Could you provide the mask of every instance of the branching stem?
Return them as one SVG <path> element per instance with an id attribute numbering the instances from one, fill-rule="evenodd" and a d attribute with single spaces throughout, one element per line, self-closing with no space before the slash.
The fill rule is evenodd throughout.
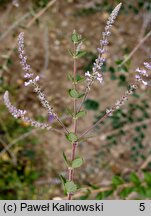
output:
<path id="1" fill-rule="evenodd" d="M 117 105 L 113 105 L 115 106 L 112 106 L 111 111 L 107 113 L 105 113 L 103 117 L 102 117 L 94 124 L 89 127 L 79 136 L 78 140 L 82 138 L 91 131 L 98 125 L 101 123 L 107 118 L 117 109 Z M 122 102 L 126 99 L 124 98 L 128 99 L 127 96 L 128 93 L 127 92 L 122 96 L 124 97 L 121 97 L 120 101 L 122 105 Z M 136 82 L 135 81 L 132 85 L 131 83 L 131 86 L 137 86 L 134 88 L 137 88 L 138 87 Z"/>

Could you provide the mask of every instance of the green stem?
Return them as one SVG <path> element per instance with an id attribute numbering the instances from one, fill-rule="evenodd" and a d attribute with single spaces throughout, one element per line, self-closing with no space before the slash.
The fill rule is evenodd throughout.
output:
<path id="1" fill-rule="evenodd" d="M 74 56 L 74 66 L 73 70 L 74 78 L 74 88 L 76 91 L 76 80 L 77 66 L 76 59 Z M 72 145 L 71 160 L 72 162 L 75 158 L 76 148 L 78 143 L 76 142 L 75 141 Z M 73 181 L 74 171 L 74 170 L 69 168 L 68 171 L 69 181 Z M 74 118 L 74 133 L 77 134 L 77 120 L 78 119 Z M 76 102 L 76 98 L 74 98 L 74 117 L 76 116 L 77 112 Z M 68 200 L 71 200 L 72 198 L 73 193 L 72 195 L 72 193 L 68 193 Z M 76 45 L 74 42 L 74 53 L 76 53 Z"/>

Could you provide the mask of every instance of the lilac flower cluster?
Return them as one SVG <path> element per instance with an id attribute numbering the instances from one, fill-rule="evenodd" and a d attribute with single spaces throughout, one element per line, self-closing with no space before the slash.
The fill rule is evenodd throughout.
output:
<path id="1" fill-rule="evenodd" d="M 28 80 L 25 82 L 25 86 L 27 86 L 31 83 L 34 87 L 34 92 L 36 92 L 39 99 L 42 105 L 48 110 L 48 114 L 53 116 L 55 119 L 56 115 L 53 111 L 53 109 L 49 104 L 44 94 L 41 90 L 37 83 L 39 80 L 39 76 L 35 76 L 34 78 L 34 73 L 31 72 L 31 68 L 29 64 L 27 62 L 27 56 L 25 55 L 24 44 L 24 34 L 23 32 L 19 34 L 18 39 L 18 47 L 19 57 L 21 60 L 21 62 L 20 62 L 24 71 L 25 71 L 24 78 Z M 20 118 L 24 121 L 28 123 L 32 126 L 33 126 L 44 129 L 50 130 L 51 128 L 52 127 L 47 124 L 38 122 L 30 118 L 25 116 L 25 115 L 27 112 L 26 110 L 22 110 L 18 109 L 11 104 L 9 98 L 8 91 L 6 91 L 4 95 L 4 102 L 10 113 L 16 118 Z"/>
<path id="2" fill-rule="evenodd" d="M 106 109 L 106 113 L 108 116 L 112 116 L 113 112 L 118 109 L 122 106 L 123 106 L 126 101 L 128 100 L 128 96 L 132 95 L 134 92 L 138 87 L 137 85 L 133 84 L 132 84 L 129 89 L 130 90 L 127 90 L 123 96 L 118 100 L 117 100 L 115 104 L 112 108 L 108 109 Z"/>
<path id="3" fill-rule="evenodd" d="M 51 115 L 53 115 L 55 118 L 56 114 L 53 112 L 53 108 L 49 105 L 49 103 L 44 94 L 41 90 L 41 89 L 37 84 L 36 82 L 33 83 L 34 87 L 34 92 L 38 94 L 37 95 L 42 105 L 42 106 L 48 110 L 48 114 Z"/>
<path id="4" fill-rule="evenodd" d="M 36 76 L 33 80 L 33 75 L 35 74 L 31 73 L 31 66 L 27 64 L 27 56 L 25 56 L 24 45 L 24 34 L 25 33 L 21 32 L 18 37 L 18 47 L 19 57 L 21 60 L 21 62 L 20 62 L 24 71 L 26 72 L 24 76 L 24 78 L 29 79 L 26 83 L 25 81 L 25 86 L 29 86 L 28 85 L 36 82 L 39 81 L 39 76 Z"/>
<path id="5" fill-rule="evenodd" d="M 25 56 L 24 43 L 24 34 L 25 33 L 21 32 L 18 37 L 18 47 L 19 57 L 21 60 L 21 62 L 20 62 L 24 71 L 25 71 L 24 78 L 29 79 L 25 82 L 25 86 L 29 86 L 27 85 L 32 84 L 34 87 L 34 92 L 36 92 L 38 97 L 40 101 L 43 106 L 44 107 L 48 110 L 48 114 L 56 116 L 57 115 L 53 112 L 53 108 L 50 105 L 43 92 L 42 92 L 40 87 L 39 87 L 37 82 L 39 81 L 39 76 L 35 76 L 35 78 L 32 77 L 34 77 L 34 73 L 31 72 L 31 67 L 27 62 L 27 56 Z"/>
<path id="6" fill-rule="evenodd" d="M 144 65 L 146 69 L 142 69 L 138 68 L 136 70 L 137 74 L 135 75 L 136 81 L 141 83 L 145 85 L 146 87 L 148 85 L 148 81 L 146 81 L 147 79 L 148 76 L 149 78 L 149 74 L 148 73 L 150 69 L 151 71 L 151 63 L 145 62 L 144 61 Z"/>
<path id="7" fill-rule="evenodd" d="M 14 107 L 11 103 L 9 99 L 9 94 L 7 90 L 4 95 L 4 102 L 9 111 L 14 117 L 18 119 L 19 118 L 23 120 L 23 121 L 28 123 L 32 126 L 44 129 L 50 130 L 51 128 L 51 126 L 47 124 L 38 122 L 34 120 L 31 119 L 31 118 L 24 116 L 28 113 L 27 112 L 26 110 L 17 109 L 15 106 Z"/>
<path id="8" fill-rule="evenodd" d="M 18 109 L 11 104 L 9 98 L 9 94 L 7 90 L 4 95 L 4 102 L 9 111 L 14 117 L 15 118 L 21 118 L 26 114 L 26 110 L 24 110 Z"/>
<path id="9" fill-rule="evenodd" d="M 136 83 L 131 85 L 129 90 L 126 91 L 124 96 L 121 97 L 115 104 L 112 108 L 108 109 L 106 109 L 106 112 L 107 116 L 112 116 L 112 114 L 115 110 L 120 108 L 128 99 L 128 96 L 133 94 L 133 93 L 138 87 L 138 82 L 139 82 L 145 85 L 146 86 L 148 85 L 148 81 L 144 80 L 144 78 L 148 78 L 149 76 L 148 72 L 149 72 L 150 69 L 151 71 L 151 64 L 147 62 L 144 62 L 144 65 L 146 69 L 143 69 L 137 68 L 136 71 L 137 74 L 135 75 Z"/>
<path id="10" fill-rule="evenodd" d="M 108 44 L 108 36 L 112 35 L 111 34 L 110 30 L 116 18 L 121 7 L 122 3 L 119 3 L 112 12 L 109 18 L 108 19 L 107 23 L 105 27 L 105 31 L 102 34 L 103 38 L 104 39 L 100 40 L 100 48 L 97 49 L 99 53 L 98 57 L 95 61 L 93 65 L 92 72 L 91 74 L 88 70 L 85 74 L 85 75 L 87 78 L 88 84 L 89 89 L 91 85 L 96 78 L 100 83 L 101 85 L 103 82 L 103 77 L 101 73 L 100 75 L 100 72 L 104 63 L 106 59 L 103 56 L 103 54 L 107 52 L 106 48 L 105 48 Z"/>
<path id="11" fill-rule="evenodd" d="M 23 121 L 24 121 L 28 123 L 32 126 L 43 129 L 46 129 L 49 130 L 53 128 L 49 125 L 45 123 L 41 123 L 37 121 L 30 119 L 32 118 L 27 117 L 23 117 Z"/>

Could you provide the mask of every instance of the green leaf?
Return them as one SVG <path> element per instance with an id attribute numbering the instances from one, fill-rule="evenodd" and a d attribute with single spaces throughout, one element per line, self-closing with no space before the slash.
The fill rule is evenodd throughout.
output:
<path id="1" fill-rule="evenodd" d="M 138 177 L 135 173 L 131 173 L 130 177 L 130 181 L 134 183 L 134 185 L 139 186 L 141 183 L 140 179 Z"/>
<path id="2" fill-rule="evenodd" d="M 113 74 L 115 74 L 115 68 L 113 67 L 109 67 L 109 71 Z"/>
<path id="3" fill-rule="evenodd" d="M 85 194 L 85 195 L 79 197 L 79 200 L 87 200 L 88 199 L 90 194 L 91 194 L 91 192 L 88 188 L 87 191 Z"/>
<path id="4" fill-rule="evenodd" d="M 80 92 L 78 98 L 81 98 L 86 94 L 82 93 L 80 95 Z"/>
<path id="5" fill-rule="evenodd" d="M 84 96 L 84 93 L 80 93 L 74 89 L 69 89 L 69 91 L 68 91 L 70 96 L 73 98 L 77 98 L 75 99 L 80 98 Z"/>
<path id="6" fill-rule="evenodd" d="M 72 35 L 71 34 L 71 38 L 72 42 L 77 43 L 78 43 L 79 39 L 79 35 L 74 31 Z"/>
<path id="7" fill-rule="evenodd" d="M 83 162 L 83 159 L 79 157 L 77 158 L 76 159 L 72 161 L 72 168 L 77 168 L 81 166 L 82 166 Z"/>
<path id="8" fill-rule="evenodd" d="M 78 73 L 76 76 L 76 82 L 81 82 L 85 80 L 85 77 L 81 77 Z"/>
<path id="9" fill-rule="evenodd" d="M 125 199 L 133 190 L 133 188 L 125 188 L 119 193 L 121 194 L 119 194 L 122 199 Z"/>
<path id="10" fill-rule="evenodd" d="M 68 181 L 61 175 L 59 175 L 60 178 L 63 185 L 66 185 L 64 184 Z"/>
<path id="11" fill-rule="evenodd" d="M 66 138 L 71 142 L 75 142 L 79 139 L 78 138 L 73 132 L 70 132 L 70 133 L 66 135 Z"/>
<path id="12" fill-rule="evenodd" d="M 151 173 L 149 172 L 145 172 L 144 175 L 145 182 L 146 182 L 148 186 L 151 186 Z"/>
<path id="13" fill-rule="evenodd" d="M 65 185 L 67 181 L 67 180 L 64 176 L 60 175 L 59 176 L 61 180 L 62 186 L 63 184 L 64 193 L 66 196 L 67 192 L 65 186 Z"/>
<path id="14" fill-rule="evenodd" d="M 104 199 L 113 194 L 114 190 L 108 190 L 110 191 L 99 192 L 96 196 L 96 200 L 100 200 Z"/>
<path id="15" fill-rule="evenodd" d="M 66 156 L 64 152 L 63 153 L 63 157 L 65 162 L 68 168 L 70 165 L 69 161 L 68 161 Z"/>
<path id="16" fill-rule="evenodd" d="M 97 101 L 89 99 L 87 99 L 84 104 L 85 108 L 88 110 L 98 110 L 99 106 L 99 103 Z"/>
<path id="17" fill-rule="evenodd" d="M 85 51 L 78 51 L 80 52 L 76 53 L 76 57 L 79 58 L 80 58 L 86 55 L 87 52 Z"/>
<path id="18" fill-rule="evenodd" d="M 76 114 L 76 118 L 78 118 L 82 117 L 86 115 L 86 111 L 84 110 L 81 111 Z"/>
<path id="19" fill-rule="evenodd" d="M 68 80 L 73 81 L 74 81 L 74 80 L 73 76 L 69 73 L 67 73 L 67 76 Z"/>
<path id="20" fill-rule="evenodd" d="M 78 98 L 79 97 L 79 93 L 74 89 L 70 89 L 69 91 L 69 95 L 73 98 Z"/>
<path id="21" fill-rule="evenodd" d="M 100 187 L 96 185 L 89 182 L 86 184 L 89 186 L 94 190 L 101 188 Z"/>
<path id="22" fill-rule="evenodd" d="M 65 184 L 65 188 L 68 193 L 73 193 L 77 191 L 77 185 L 72 181 L 67 181 Z"/>
<path id="23" fill-rule="evenodd" d="M 119 59 L 114 62 L 118 65 L 119 65 L 124 61 L 121 59 Z"/>
<path id="24" fill-rule="evenodd" d="M 146 190 L 145 198 L 146 198 L 150 199 L 151 197 L 151 188 L 149 187 L 147 187 Z"/>
<path id="25" fill-rule="evenodd" d="M 135 190 L 139 195 L 140 196 L 145 197 L 146 196 L 146 192 L 147 188 L 143 186 L 139 186 L 135 188 Z"/>
<path id="26" fill-rule="evenodd" d="M 112 185 L 116 187 L 124 183 L 124 180 L 119 176 L 113 176 L 112 181 Z"/>

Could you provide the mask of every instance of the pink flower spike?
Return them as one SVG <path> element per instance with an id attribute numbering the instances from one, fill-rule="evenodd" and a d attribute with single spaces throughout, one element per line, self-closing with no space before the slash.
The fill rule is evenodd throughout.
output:
<path id="1" fill-rule="evenodd" d="M 151 64 L 147 63 L 149 62 L 144 62 L 144 66 L 148 69 L 151 70 Z"/>
<path id="2" fill-rule="evenodd" d="M 135 77 L 136 79 L 140 79 L 141 78 L 140 75 L 135 75 Z"/>
<path id="3" fill-rule="evenodd" d="M 91 77 L 91 75 L 89 71 L 88 70 L 85 74 L 85 76 Z"/>
<path id="4" fill-rule="evenodd" d="M 34 79 L 34 83 L 35 82 L 39 81 L 40 77 L 39 76 L 35 76 L 37 77 Z"/>
<path id="5" fill-rule="evenodd" d="M 104 54 L 105 53 L 105 49 L 97 48 L 97 49 L 100 54 Z"/>
<path id="6" fill-rule="evenodd" d="M 27 86 L 31 84 L 32 82 L 33 84 L 33 80 L 29 80 L 29 81 L 24 83 L 25 86 Z"/>
<path id="7" fill-rule="evenodd" d="M 24 78 L 29 78 L 33 77 L 33 73 L 26 73 L 24 76 Z"/>

